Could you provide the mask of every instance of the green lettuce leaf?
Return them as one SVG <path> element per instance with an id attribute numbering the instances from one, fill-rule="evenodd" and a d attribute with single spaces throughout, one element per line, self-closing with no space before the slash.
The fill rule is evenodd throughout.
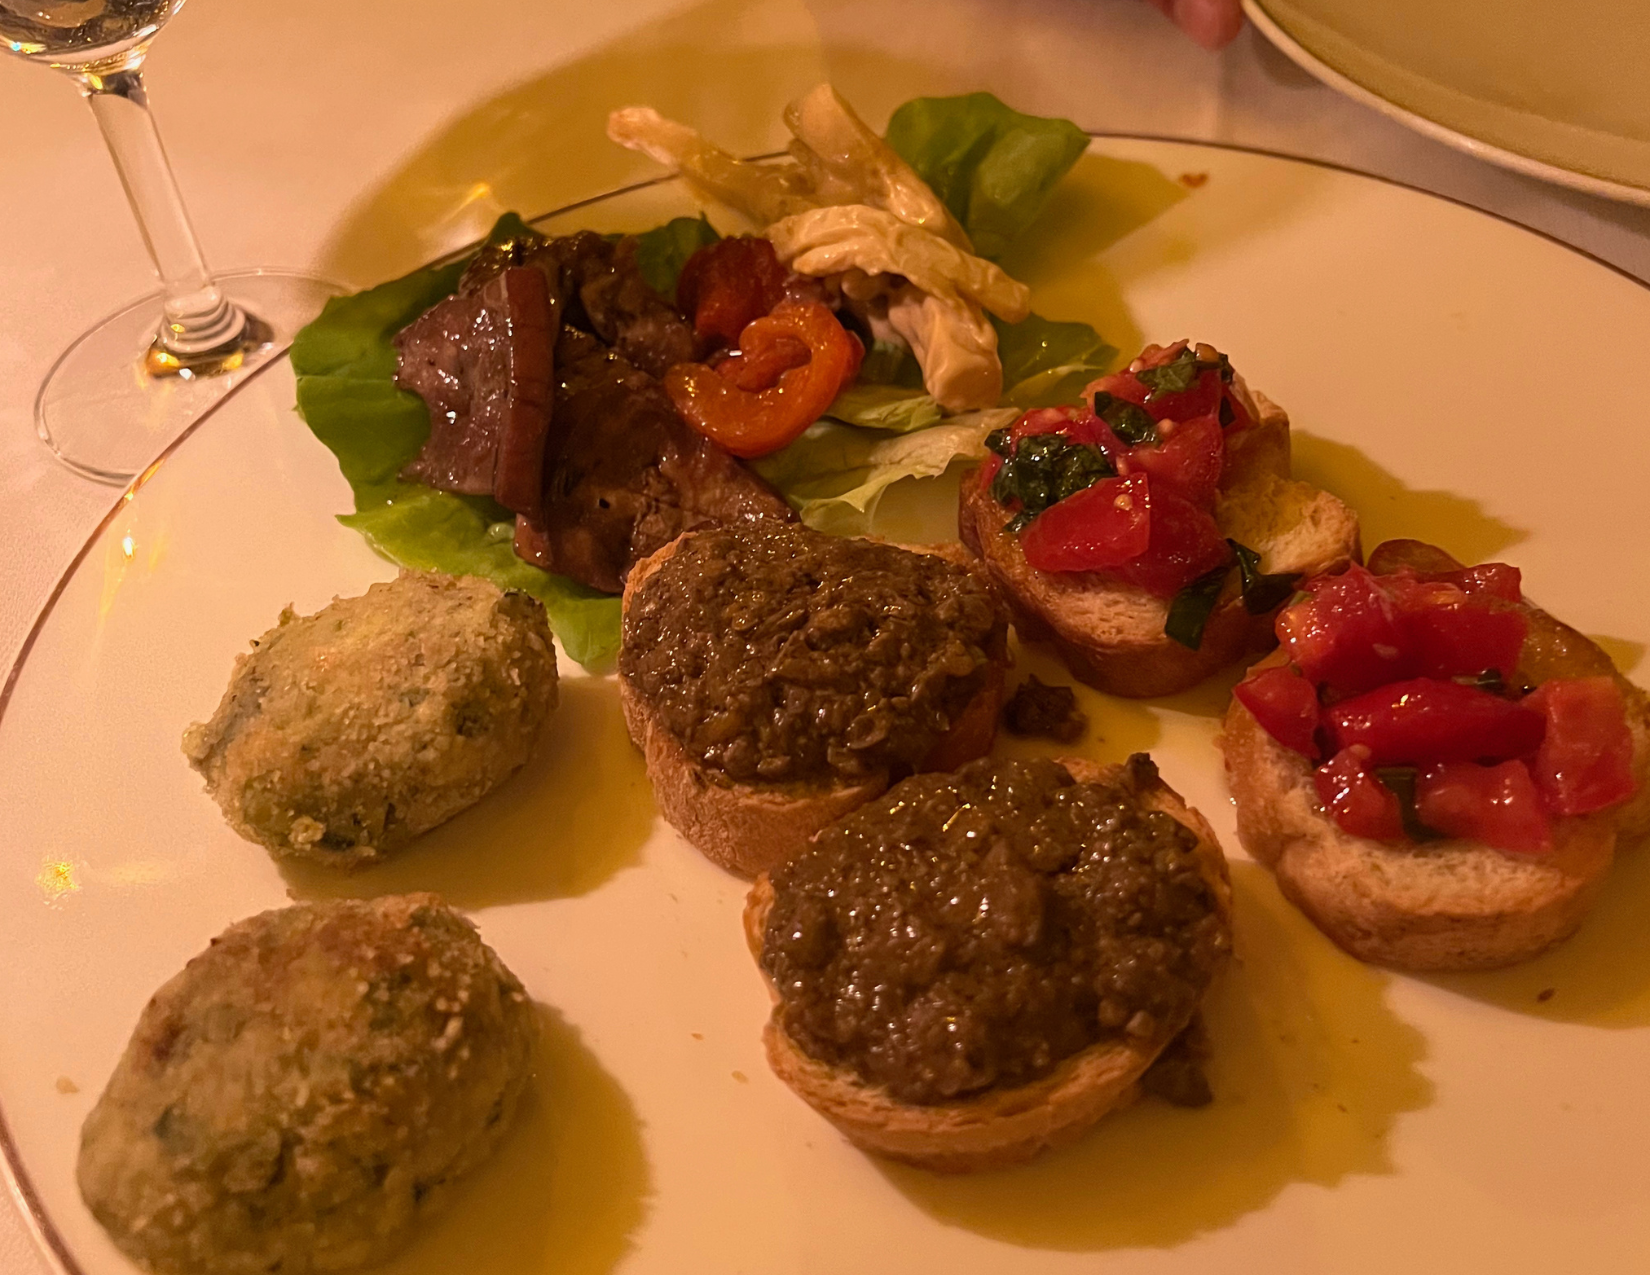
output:
<path id="1" fill-rule="evenodd" d="M 1048 320 L 1034 314 L 1017 324 L 1006 324 L 994 319 L 1006 387 L 1003 403 L 1023 409 L 1077 402 L 1084 386 L 1104 373 L 1117 352 L 1089 324 Z M 938 404 L 919 387 L 908 389 L 902 366 L 891 354 L 882 354 L 874 374 L 884 378 L 880 383 L 867 378 L 863 367 L 860 379 L 837 397 L 826 414 L 832 420 L 864 428 L 906 433 L 931 426 L 943 418 Z M 901 347 L 899 352 L 913 368 L 916 361 Z M 866 367 L 881 348 L 881 343 L 867 356 Z"/>
<path id="2" fill-rule="evenodd" d="M 991 430 L 1011 423 L 1020 414 L 1016 408 L 965 413 L 909 433 L 896 434 L 861 428 L 828 419 L 815 423 L 799 439 L 778 452 L 753 462 L 753 468 L 786 497 L 808 526 L 841 535 L 867 534 L 883 492 L 900 479 L 934 477 L 942 474 L 953 461 L 984 458 L 984 439 Z"/>
<path id="3" fill-rule="evenodd" d="M 1077 401 L 1084 386 L 1105 372 L 1118 351 L 1085 322 L 1048 320 L 1033 314 L 1018 324 L 1006 324 L 993 318 L 1004 370 L 1005 401 L 1024 408 L 1060 405 Z"/>
<path id="4" fill-rule="evenodd" d="M 513 523 L 509 513 L 489 500 L 463 497 L 400 481 L 395 475 L 418 451 L 428 433 L 428 412 L 418 396 L 394 388 L 394 334 L 454 289 L 465 261 L 424 269 L 356 295 L 329 300 L 321 315 L 298 334 L 292 348 L 299 411 L 318 439 L 332 451 L 355 495 L 356 513 L 341 516 L 341 522 L 360 531 L 376 551 L 401 566 L 488 577 L 504 587 L 523 589 L 544 601 L 552 628 L 570 657 L 583 665 L 602 662 L 618 648 L 619 600 L 520 561 L 511 550 Z M 495 243 L 528 231 L 514 214 L 501 218 L 488 240 Z"/>
<path id="5" fill-rule="evenodd" d="M 702 213 L 697 217 L 678 217 L 661 226 L 637 236 L 638 244 L 636 262 L 639 271 L 650 287 L 667 299 L 674 298 L 677 281 L 688 259 L 701 248 L 718 241 L 720 236 Z"/>
<path id="6" fill-rule="evenodd" d="M 857 382 L 838 394 L 826 414 L 829 418 L 846 424 L 897 433 L 907 433 L 934 425 L 942 418 L 941 410 L 934 399 L 919 389 L 915 390 L 892 385 Z"/>
<path id="7" fill-rule="evenodd" d="M 885 140 L 919 173 L 963 226 L 982 256 L 993 259 L 1001 255 L 1040 213 L 1055 186 L 1088 146 L 1089 136 L 1069 120 L 1041 118 L 1014 111 L 990 93 L 981 92 L 956 97 L 912 99 L 893 112 Z"/>

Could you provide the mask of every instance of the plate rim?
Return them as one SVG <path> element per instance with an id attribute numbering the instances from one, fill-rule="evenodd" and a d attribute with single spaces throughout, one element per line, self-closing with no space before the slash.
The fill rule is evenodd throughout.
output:
<path id="1" fill-rule="evenodd" d="M 1588 250 L 1510 216 L 1420 185 L 1337 162 L 1238 143 L 1141 132 L 1085 130 L 1091 141 L 1133 141 L 1188 146 L 1250 155 L 1322 169 L 1404 190 L 1468 210 L 1556 246 L 1610 272 L 1649 292 L 1650 281 Z M 69 583 L 112 522 L 161 468 L 166 460 L 243 390 L 290 356 L 290 343 L 230 389 L 171 441 L 132 479 L 88 533 L 40 605 L 0 688 L 0 729 L 26 662 Z M 44 1207 L 15 1142 L 3 1107 L 0 1103 L 0 1175 L 40 1254 L 54 1275 L 86 1275 Z M 526 219 L 530 225 L 610 199 L 677 180 L 675 173 L 613 188 Z M 483 241 L 478 239 L 417 268 L 447 264 L 474 250 Z M 1259 0 L 1242 0 L 1253 17 Z"/>
<path id="2" fill-rule="evenodd" d="M 1476 158 L 1535 179 L 1614 201 L 1650 208 L 1650 187 L 1621 182 L 1543 160 L 1483 140 L 1395 102 L 1331 66 L 1301 44 L 1265 7 L 1265 0 L 1242 0 L 1242 7 L 1253 25 L 1281 52 L 1328 87 L 1430 139 Z"/>

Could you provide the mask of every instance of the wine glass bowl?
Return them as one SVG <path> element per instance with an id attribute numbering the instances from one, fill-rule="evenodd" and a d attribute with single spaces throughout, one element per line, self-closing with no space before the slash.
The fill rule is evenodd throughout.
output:
<path id="1" fill-rule="evenodd" d="M 185 0 L 0 0 L 0 35 L 11 52 L 63 69 L 124 63 L 135 50 L 138 55 L 171 16 L 181 8 Z"/>
<path id="2" fill-rule="evenodd" d="M 205 263 L 150 112 L 141 67 L 150 43 L 185 0 L 0 0 L 0 49 L 65 72 L 76 82 L 98 121 L 163 289 L 113 314 L 76 340 L 54 364 L 35 399 L 36 432 L 59 459 L 76 472 L 101 481 L 126 482 L 248 372 L 282 353 L 294 334 L 339 288 L 302 273 L 256 270 L 215 277 Z"/>

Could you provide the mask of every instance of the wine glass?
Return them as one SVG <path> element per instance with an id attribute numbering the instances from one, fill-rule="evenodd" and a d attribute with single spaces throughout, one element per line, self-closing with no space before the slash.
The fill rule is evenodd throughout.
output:
<path id="1" fill-rule="evenodd" d="M 78 83 L 102 130 L 163 289 L 111 315 L 74 342 L 56 361 L 36 397 L 36 430 L 58 459 L 83 476 L 114 483 L 125 483 L 248 372 L 284 352 L 294 332 L 341 290 L 307 275 L 259 270 L 214 276 L 206 266 L 149 110 L 141 69 L 150 42 L 185 0 L 0 0 L 0 48 L 66 72 Z"/>

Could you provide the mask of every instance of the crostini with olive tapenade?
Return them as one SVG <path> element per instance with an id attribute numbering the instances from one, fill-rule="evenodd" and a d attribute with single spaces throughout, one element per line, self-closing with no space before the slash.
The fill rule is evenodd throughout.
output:
<path id="1" fill-rule="evenodd" d="M 1075 1139 L 1108 1112 L 1135 1099 L 1145 1073 L 1188 1024 L 1230 951 L 1230 894 L 1224 858 L 1208 823 L 1162 782 L 1148 756 L 1137 755 L 1121 766 L 1102 767 L 1084 760 L 978 761 L 951 775 L 917 775 L 820 834 L 804 854 L 757 880 L 745 907 L 745 934 L 775 1002 L 764 1036 L 769 1063 L 781 1079 L 861 1149 L 939 1172 L 964 1172 L 1008 1166 Z"/>
<path id="2" fill-rule="evenodd" d="M 1276 875 L 1282 891 L 1332 939 L 1358 958 L 1401 969 L 1426 971 L 1491 968 L 1525 960 L 1574 932 L 1603 886 L 1620 836 L 1641 836 L 1650 820 L 1650 699 L 1618 673 L 1598 644 L 1524 600 L 1517 568 L 1495 563 L 1466 568 L 1442 551 L 1413 540 L 1380 545 L 1368 565 L 1307 583 L 1308 596 L 1279 615 L 1280 650 L 1255 667 L 1233 693 L 1222 741 L 1242 844 Z"/>
<path id="3" fill-rule="evenodd" d="M 621 702 L 631 738 L 643 751 L 660 812 L 688 841 L 720 865 L 748 878 L 801 850 L 813 833 L 915 771 L 949 769 L 988 752 L 994 739 L 1008 667 L 1007 616 L 974 560 L 955 546 L 928 551 L 831 536 L 797 525 L 755 522 L 685 534 L 636 566 L 625 588 L 619 678 Z"/>
<path id="4" fill-rule="evenodd" d="M 1273 615 L 1299 578 L 1335 569 L 1360 558 L 1357 515 L 1334 496 L 1289 478 L 1289 422 L 1283 410 L 1247 388 L 1225 357 L 1207 345 L 1149 346 L 1127 371 L 1094 382 L 1082 407 L 1037 409 L 987 441 L 993 455 L 961 480 L 959 536 L 982 559 L 1011 610 L 1022 639 L 1050 643 L 1078 678 L 1109 693 L 1142 698 L 1184 690 L 1245 655 L 1269 648 Z"/>

